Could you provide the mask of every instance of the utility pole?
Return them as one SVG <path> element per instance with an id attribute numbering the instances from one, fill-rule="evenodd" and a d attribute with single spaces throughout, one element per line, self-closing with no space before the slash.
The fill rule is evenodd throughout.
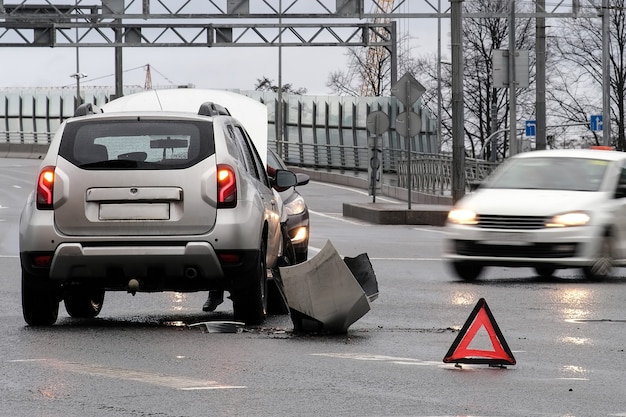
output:
<path id="1" fill-rule="evenodd" d="M 546 70 L 545 66 L 546 62 L 546 27 L 545 18 L 537 16 L 536 21 L 536 112 L 536 150 L 546 149 L 546 100 L 545 96 Z M 545 12 L 545 0 L 536 0 L 536 10 L 537 14 Z"/>
<path id="2" fill-rule="evenodd" d="M 603 139 L 603 143 L 606 147 L 610 145 L 611 122 L 610 105 L 610 85 L 611 81 L 610 72 L 610 63 L 609 59 L 610 53 L 610 46 L 609 42 L 610 36 L 610 18 L 609 0 L 603 0 L 602 7 L 602 61 L 603 103 L 603 116 L 602 121 Z"/>
<path id="3" fill-rule="evenodd" d="M 452 137 L 453 141 L 452 170 L 452 194 L 453 202 L 456 202 L 462 198 L 465 192 L 465 158 L 464 135 L 464 112 L 463 79 L 462 26 L 462 6 L 463 0 L 450 0 L 451 6 L 451 43 L 452 51 L 451 55 L 452 63 Z"/>
<path id="4" fill-rule="evenodd" d="M 442 94 L 442 83 L 441 79 L 442 71 L 441 63 L 442 57 L 442 48 L 441 29 L 442 25 L 441 21 L 441 17 L 439 14 L 438 19 L 438 29 L 437 52 L 437 153 L 441 152 L 442 142 L 442 133 L 441 129 L 442 125 L 442 103 L 443 99 Z M 438 0 L 438 13 L 441 13 L 441 0 Z"/>
<path id="5" fill-rule="evenodd" d="M 284 158 L 283 149 L 284 132 L 283 127 L 284 124 L 283 119 L 283 100 L 282 69 L 282 0 L 279 1 L 278 20 L 279 24 L 278 43 L 278 88 L 277 95 L 278 107 L 275 113 L 275 117 L 277 140 L 276 139 L 277 148 L 277 152 L 281 158 Z"/>
<path id="6" fill-rule="evenodd" d="M 517 136 L 517 131 L 516 126 L 517 122 L 516 109 L 516 85 L 515 62 L 516 47 L 515 46 L 516 41 L 515 30 L 515 0 L 511 0 L 509 4 L 510 9 L 509 20 L 509 43 L 508 66 L 509 100 L 509 109 L 510 118 L 509 120 L 510 136 L 509 140 L 510 144 L 509 155 L 512 156 L 520 152 L 519 151 L 520 146 Z"/>

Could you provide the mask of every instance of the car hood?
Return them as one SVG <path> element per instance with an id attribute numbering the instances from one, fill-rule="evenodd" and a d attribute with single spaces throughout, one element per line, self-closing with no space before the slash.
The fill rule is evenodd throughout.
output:
<path id="1" fill-rule="evenodd" d="M 575 210 L 587 210 L 595 207 L 602 202 L 607 200 L 607 194 L 602 192 L 568 191 L 560 190 L 490 189 L 484 188 L 467 195 L 458 202 L 456 206 L 470 209 L 480 214 L 505 215 L 548 216 Z"/>

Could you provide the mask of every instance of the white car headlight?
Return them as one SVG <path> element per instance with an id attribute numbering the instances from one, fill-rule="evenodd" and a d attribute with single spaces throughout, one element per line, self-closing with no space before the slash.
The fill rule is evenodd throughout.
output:
<path id="1" fill-rule="evenodd" d="M 586 224 L 590 221 L 590 217 L 587 213 L 581 212 L 570 212 L 557 215 L 552 218 L 546 222 L 546 227 L 563 227 L 578 226 L 582 226 Z"/>
<path id="2" fill-rule="evenodd" d="M 478 223 L 478 216 L 474 211 L 466 209 L 452 209 L 448 214 L 448 221 L 455 224 L 470 225 L 474 225 Z"/>
<path id="3" fill-rule="evenodd" d="M 306 208 L 306 205 L 302 196 L 299 195 L 287 204 L 285 206 L 288 215 L 293 215 L 300 214 L 304 212 Z"/>

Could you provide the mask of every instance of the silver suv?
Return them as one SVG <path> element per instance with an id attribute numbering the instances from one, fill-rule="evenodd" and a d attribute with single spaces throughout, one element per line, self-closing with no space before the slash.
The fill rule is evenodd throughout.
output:
<path id="1" fill-rule="evenodd" d="M 130 111 L 104 114 L 90 105 L 79 108 L 76 115 L 60 126 L 41 165 L 35 189 L 26 202 L 20 221 L 20 256 L 22 271 L 22 303 L 24 320 L 31 325 L 51 325 L 56 322 L 61 299 L 70 317 L 95 317 L 100 313 L 105 291 L 151 292 L 172 291 L 182 292 L 228 290 L 231 294 L 235 319 L 258 325 L 264 320 L 267 308 L 268 268 L 275 268 L 287 244 L 281 229 L 282 201 L 272 187 L 287 187 L 296 185 L 296 175 L 282 169 L 271 182 L 254 143 L 241 123 L 224 108 L 212 103 L 203 103 L 196 114 L 165 111 Z"/>

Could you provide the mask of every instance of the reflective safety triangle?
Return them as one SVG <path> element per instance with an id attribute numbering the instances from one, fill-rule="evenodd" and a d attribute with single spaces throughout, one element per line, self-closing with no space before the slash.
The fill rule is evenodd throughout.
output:
<path id="1" fill-rule="evenodd" d="M 516 361 L 501 332 L 485 300 L 482 297 L 478 302 L 452 345 L 443 360 L 444 363 L 488 364 L 491 365 L 515 365 Z M 487 331 L 493 350 L 470 349 L 469 347 L 472 341 L 482 326 Z"/>

